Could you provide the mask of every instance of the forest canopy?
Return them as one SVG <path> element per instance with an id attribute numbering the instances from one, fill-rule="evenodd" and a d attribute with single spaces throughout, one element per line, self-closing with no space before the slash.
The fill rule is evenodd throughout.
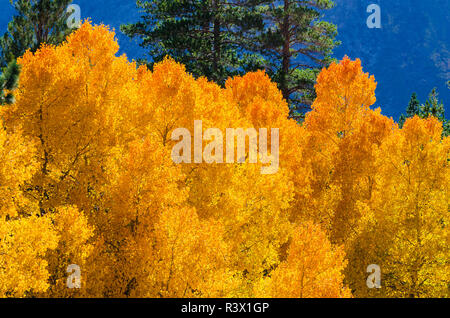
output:
<path id="1" fill-rule="evenodd" d="M 183 65 L 167 57 L 149 69 L 117 54 L 119 47 L 110 28 L 86 21 L 60 45 L 43 44 L 34 52 L 29 50 L 17 60 L 21 70 L 13 104 L 0 106 L 0 157 L 0 297 L 449 297 L 450 253 L 450 172 L 449 168 L 450 138 L 442 135 L 442 122 L 432 116 L 406 118 L 402 127 L 373 107 L 375 100 L 376 79 L 364 72 L 360 60 L 344 59 L 321 70 L 315 86 L 316 97 L 302 124 L 289 118 L 289 107 L 280 90 L 263 70 L 227 79 L 223 88 L 203 77 L 194 78 Z M 170 137 L 174 129 L 184 127 L 192 131 L 195 119 L 203 121 L 203 128 L 278 128 L 280 132 L 279 157 L 280 168 L 275 175 L 260 174 L 260 164 L 243 163 L 223 164 L 175 164 L 170 155 L 174 142 Z M 382 272 L 381 288 L 368 289 L 366 267 L 378 264 Z M 75 263 L 81 270 L 81 288 L 67 288 L 67 267 Z"/>

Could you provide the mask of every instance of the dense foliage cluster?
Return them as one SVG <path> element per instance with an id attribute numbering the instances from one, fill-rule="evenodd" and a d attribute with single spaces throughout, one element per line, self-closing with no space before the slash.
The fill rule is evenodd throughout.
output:
<path id="1" fill-rule="evenodd" d="M 434 117 L 406 119 L 403 128 L 371 107 L 375 102 L 375 79 L 362 71 L 360 61 L 346 58 L 321 71 L 316 84 L 317 96 L 302 125 L 289 118 L 289 108 L 276 84 L 262 71 L 231 78 L 221 87 L 203 77 L 196 79 L 170 57 L 155 65 L 152 71 L 116 55 L 119 48 L 108 28 L 86 22 L 61 45 L 44 45 L 34 53 L 29 51 L 19 59 L 21 74 L 13 105 L 1 106 L 0 156 L 0 297 L 410 297 L 449 296 L 450 266 L 449 196 L 450 176 L 449 165 L 450 139 L 442 136 L 442 123 Z M 194 120 L 202 120 L 204 128 L 280 128 L 280 169 L 275 175 L 260 174 L 260 164 L 175 164 L 170 157 L 172 147 L 171 132 L 178 127 L 193 129 Z M 368 289 L 366 267 L 377 263 L 382 269 L 382 289 Z M 81 289 L 67 289 L 67 266 L 76 263 L 81 269 Z"/>

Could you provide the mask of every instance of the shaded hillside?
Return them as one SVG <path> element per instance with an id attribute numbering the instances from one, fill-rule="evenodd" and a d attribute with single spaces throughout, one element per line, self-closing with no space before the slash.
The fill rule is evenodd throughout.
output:
<path id="1" fill-rule="evenodd" d="M 335 56 L 340 59 L 346 54 L 352 58 L 358 57 L 362 59 L 365 70 L 375 75 L 378 84 L 377 95 L 377 105 L 382 107 L 384 113 L 392 116 L 396 119 L 406 106 L 413 91 L 417 91 L 419 97 L 422 103 L 432 88 L 436 86 L 448 109 L 450 105 L 450 93 L 445 84 L 450 78 L 450 40 L 448 26 L 449 22 L 450 2 L 443 0 L 422 1 L 418 0 L 401 1 L 383 0 L 343 0 L 338 2 L 337 7 L 327 14 L 327 18 L 338 25 L 339 35 L 342 45 L 335 50 Z M 369 15 L 366 11 L 367 6 L 372 3 L 376 3 L 380 5 L 382 12 L 382 29 L 369 29 L 366 25 L 366 20 Z"/>

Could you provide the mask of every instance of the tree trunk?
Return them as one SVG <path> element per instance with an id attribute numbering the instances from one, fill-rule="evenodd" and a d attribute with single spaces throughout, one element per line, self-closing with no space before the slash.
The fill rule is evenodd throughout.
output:
<path id="1" fill-rule="evenodd" d="M 282 36 L 283 40 L 282 59 L 282 64 L 280 85 L 280 89 L 282 93 L 285 100 L 288 101 L 290 93 L 289 92 L 288 76 L 290 67 L 291 60 L 290 51 L 290 45 L 289 22 L 289 10 L 290 0 L 284 0 L 284 12 L 283 23 L 281 27 Z"/>
<path id="2" fill-rule="evenodd" d="M 218 0 L 213 0 L 212 3 L 212 7 L 214 15 L 213 28 L 213 73 L 214 71 L 213 77 L 212 75 L 214 81 L 218 82 L 222 79 L 220 79 L 218 74 L 219 70 L 219 64 L 221 56 L 220 33 L 220 20 L 218 10 Z"/>

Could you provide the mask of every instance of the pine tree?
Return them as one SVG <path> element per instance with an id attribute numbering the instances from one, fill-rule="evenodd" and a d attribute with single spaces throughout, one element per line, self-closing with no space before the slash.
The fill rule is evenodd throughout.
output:
<path id="1" fill-rule="evenodd" d="M 450 136 L 450 121 L 445 118 L 445 109 L 442 101 L 439 101 L 437 89 L 433 88 L 429 95 L 428 99 L 425 103 L 421 105 L 417 97 L 416 93 L 413 93 L 410 101 L 406 110 L 406 115 L 403 114 L 400 116 L 399 123 L 400 128 L 402 128 L 407 118 L 411 118 L 415 116 L 425 119 L 431 116 L 435 117 L 442 122 L 443 128 L 443 136 Z"/>
<path id="2" fill-rule="evenodd" d="M 431 116 L 435 117 L 441 121 L 443 125 L 443 136 L 448 136 L 450 133 L 450 125 L 449 121 L 445 117 L 445 109 L 443 104 L 438 97 L 439 95 L 436 88 L 433 88 L 429 95 L 429 97 L 425 104 L 420 106 L 420 118 L 427 118 Z"/>
<path id="3" fill-rule="evenodd" d="M 264 8 L 263 18 L 266 23 L 258 44 L 258 49 L 265 57 L 267 61 L 266 69 L 271 77 L 276 81 L 284 97 L 290 103 L 291 116 L 296 117 L 301 116 L 311 105 L 315 95 L 314 86 L 317 76 L 322 68 L 328 66 L 332 61 L 331 56 L 332 50 L 340 43 L 334 40 L 338 30 L 335 25 L 321 20 L 323 10 L 331 9 L 335 3 L 330 0 L 284 0 L 282 1 L 260 1 L 259 5 Z"/>
<path id="4" fill-rule="evenodd" d="M 402 127 L 407 118 L 410 118 L 420 114 L 420 103 L 417 97 L 417 94 L 414 92 L 412 95 L 407 108 L 406 111 L 406 115 L 404 114 L 401 115 L 399 121 L 399 126 Z"/>
<path id="5" fill-rule="evenodd" d="M 420 115 L 422 118 L 426 118 L 430 116 L 433 116 L 437 118 L 442 121 L 445 120 L 445 112 L 443 104 L 438 98 L 438 94 L 436 88 L 433 88 L 429 95 L 429 97 L 425 104 L 420 106 Z"/>
<path id="6" fill-rule="evenodd" d="M 149 54 L 153 59 L 147 63 L 151 66 L 168 55 L 187 66 L 187 70 L 195 76 L 204 76 L 223 85 L 226 78 L 237 74 L 264 68 L 273 80 L 277 83 L 285 98 L 291 106 L 291 115 L 298 116 L 311 105 L 315 95 L 314 86 L 319 71 L 330 64 L 332 49 L 339 44 L 335 39 L 337 32 L 335 25 L 321 20 L 322 11 L 334 7 L 334 2 L 330 0 L 286 0 L 278 2 L 263 0 L 234 0 L 223 2 L 216 0 L 195 0 L 175 1 L 161 0 L 145 1 L 137 0 L 137 6 L 143 10 L 144 14 L 139 22 L 122 26 L 122 31 L 131 37 L 139 37 L 142 41 L 141 46 L 149 49 Z"/>
<path id="7" fill-rule="evenodd" d="M 180 1 L 164 0 L 156 0 L 148 1 L 138 0 L 136 4 L 144 13 L 140 22 L 122 25 L 121 30 L 130 37 L 139 37 L 142 41 L 141 46 L 149 50 L 149 60 L 140 60 L 152 68 L 154 64 L 163 60 L 165 56 L 169 55 L 177 61 L 185 64 L 188 71 L 197 77 L 203 76 L 222 85 L 227 78 L 247 71 L 256 69 L 255 65 L 261 65 L 257 57 L 249 51 L 250 44 L 255 36 L 257 30 L 262 28 L 263 23 L 262 18 L 255 7 L 251 6 L 252 1 L 233 0 L 224 2 L 217 0 L 184 0 Z"/>
<path id="8" fill-rule="evenodd" d="M 0 67 L 4 67 L 13 60 L 24 54 L 27 49 L 31 49 L 34 53 L 42 43 L 57 44 L 61 43 L 72 30 L 67 25 L 67 19 L 70 13 L 65 12 L 68 6 L 73 0 L 9 0 L 17 12 L 17 14 L 8 25 L 8 31 L 4 35 L 0 37 Z"/>
<path id="9" fill-rule="evenodd" d="M 412 117 L 417 114 L 419 113 L 420 107 L 420 103 L 417 97 L 417 93 L 413 93 L 411 97 L 411 99 L 408 105 L 406 112 L 408 117 Z"/>
<path id="10" fill-rule="evenodd" d="M 8 23 L 8 31 L 2 36 L 0 36 L 0 66 L 3 74 L 0 75 L 0 104 L 9 104 L 13 102 L 14 98 L 11 90 L 15 89 L 19 74 L 19 68 L 15 60 L 21 56 L 29 49 L 34 52 L 40 47 L 42 43 L 56 44 L 60 44 L 72 30 L 67 25 L 67 21 L 69 14 L 66 9 L 73 0 L 10 0 L 11 5 L 13 5 L 18 14 Z"/>
<path id="11" fill-rule="evenodd" d="M 7 104 L 12 104 L 14 101 L 14 97 L 12 91 L 16 88 L 20 71 L 17 62 L 13 61 L 5 68 L 0 76 L 0 105 Z"/>

